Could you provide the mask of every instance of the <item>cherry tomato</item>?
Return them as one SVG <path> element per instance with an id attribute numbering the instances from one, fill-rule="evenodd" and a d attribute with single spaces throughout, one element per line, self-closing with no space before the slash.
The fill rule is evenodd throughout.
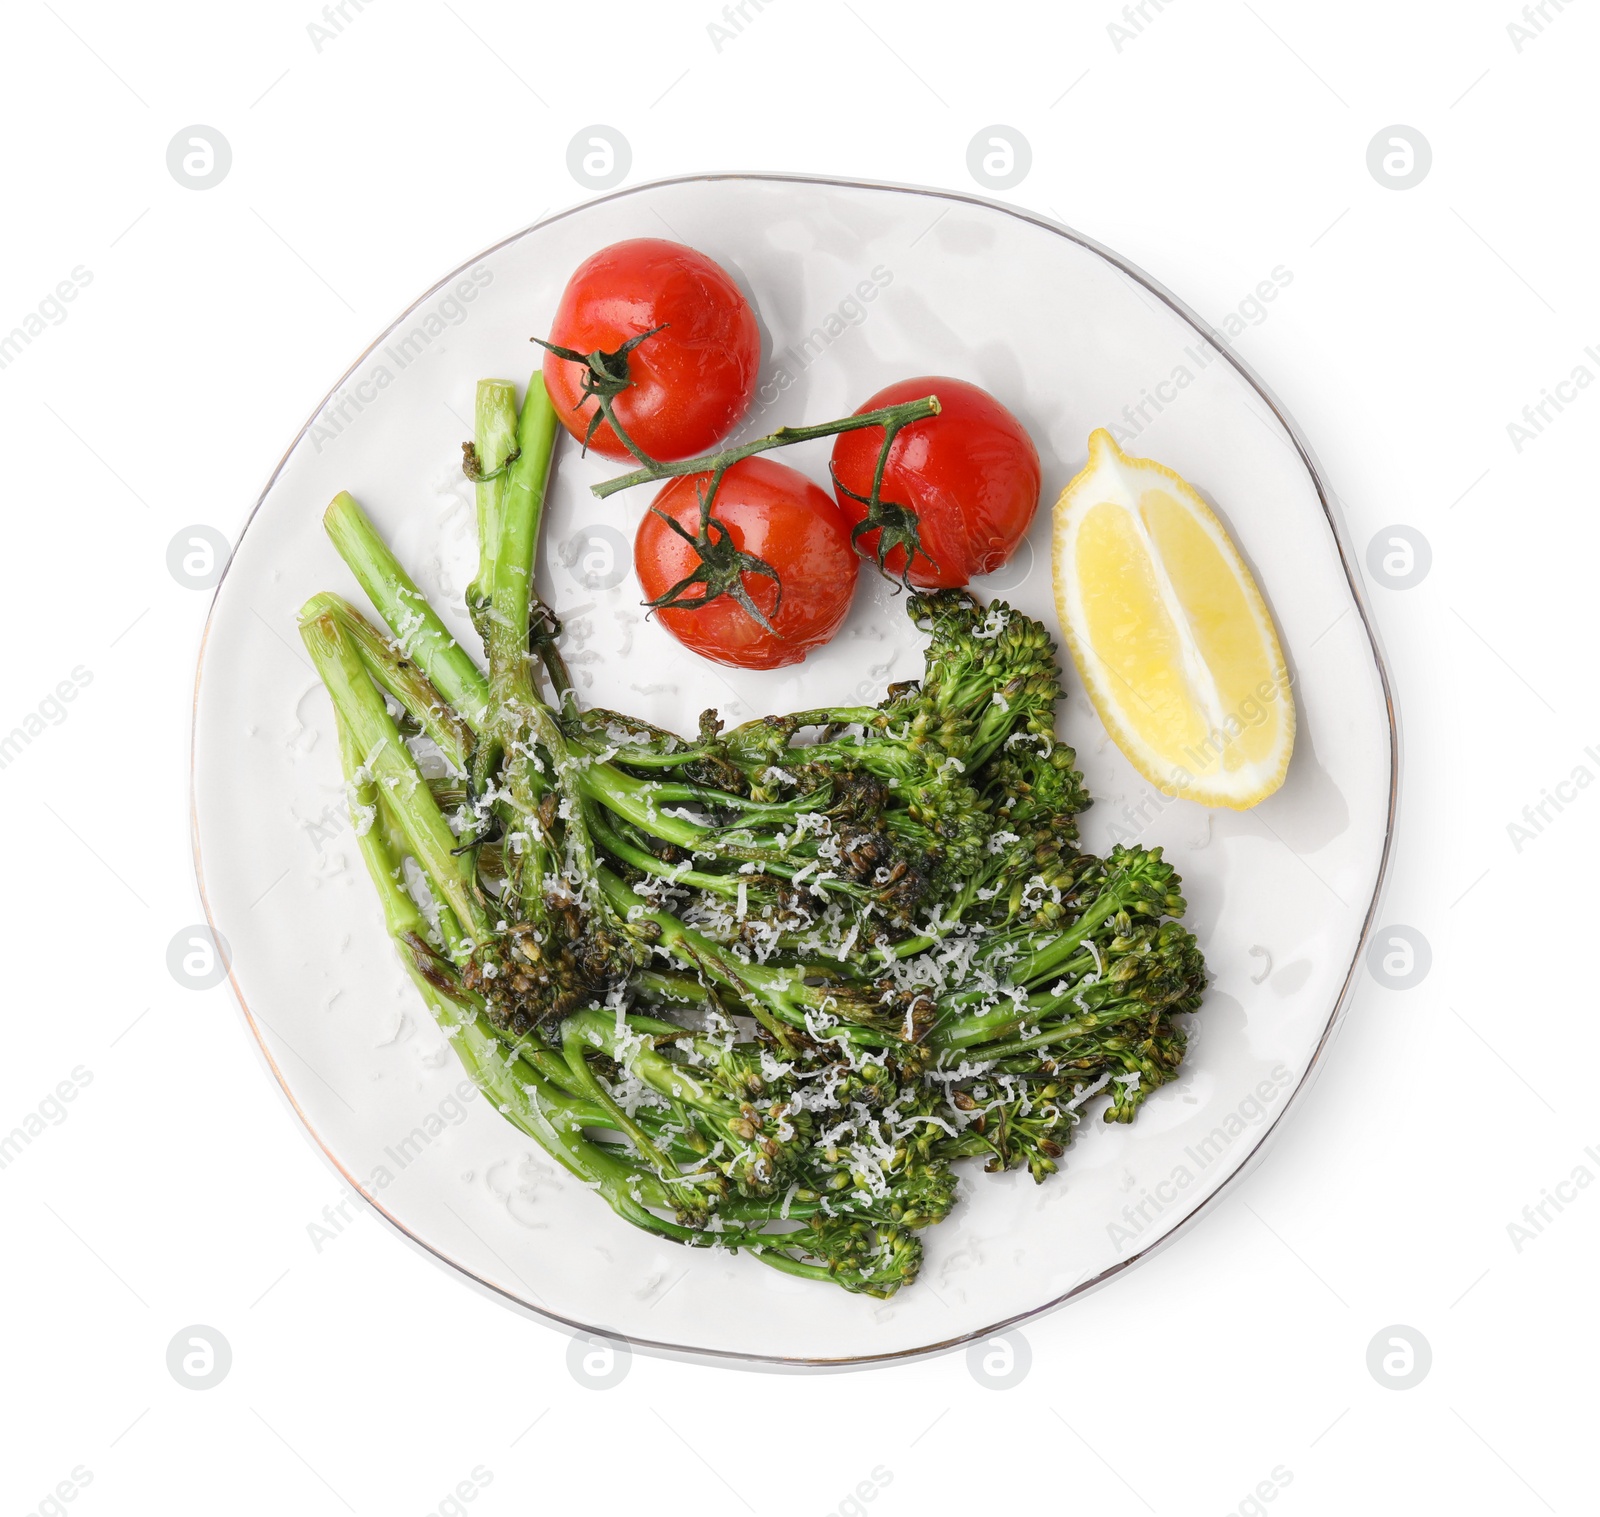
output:
<path id="1" fill-rule="evenodd" d="M 879 499 L 905 507 L 916 513 L 920 547 L 910 568 L 909 581 L 922 588 L 955 588 L 1004 565 L 1029 528 L 1040 497 L 1041 473 L 1038 451 L 1020 422 L 990 394 L 968 382 L 946 377 L 920 377 L 897 382 L 874 395 L 858 410 L 867 411 L 936 394 L 941 404 L 939 415 L 905 426 L 891 444 Z M 838 435 L 832 456 L 838 502 L 853 526 L 867 518 L 867 507 L 849 495 L 868 496 L 883 440 L 882 428 L 870 427 Z M 885 569 L 899 578 L 907 561 L 905 547 L 896 545 L 885 554 Z M 880 533 L 874 529 L 857 539 L 859 549 L 875 558 Z"/>
<path id="2" fill-rule="evenodd" d="M 847 614 L 857 584 L 859 559 L 850 546 L 847 519 L 824 491 L 796 470 L 761 457 L 751 457 L 730 466 L 713 498 L 711 537 L 720 542 L 719 521 L 733 549 L 763 560 L 780 576 L 782 595 L 771 578 L 747 568 L 737 570 L 738 580 L 774 630 L 764 628 L 730 594 L 723 594 L 700 609 L 667 606 L 656 611 L 663 625 L 682 644 L 712 661 L 743 668 L 768 669 L 796 663 L 835 634 Z M 699 531 L 700 494 L 709 478 L 703 474 L 672 479 L 657 495 L 635 538 L 635 566 L 647 599 L 656 600 L 698 569 L 704 556 L 655 514 L 658 510 L 696 537 Z M 697 582 L 681 593 L 691 601 L 702 597 L 705 588 Z"/>
<path id="3" fill-rule="evenodd" d="M 549 338 L 552 344 L 586 355 L 597 350 L 613 354 L 629 341 L 661 327 L 625 355 L 629 385 L 611 400 L 614 412 L 623 429 L 646 454 L 657 460 L 677 460 L 710 449 L 738 423 L 748 408 L 758 377 L 761 339 L 751 306 L 730 276 L 711 259 L 689 247 L 662 239 L 642 238 L 620 242 L 595 253 L 578 267 L 562 295 Z M 568 432 L 582 442 L 600 401 L 582 392 L 586 366 L 547 352 L 542 366 L 546 387 Z M 608 421 L 602 420 L 587 445 L 607 457 L 630 457 Z"/>

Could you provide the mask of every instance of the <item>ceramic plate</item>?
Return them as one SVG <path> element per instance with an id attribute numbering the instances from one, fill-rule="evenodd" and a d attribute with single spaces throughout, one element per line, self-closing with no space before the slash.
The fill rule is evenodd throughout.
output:
<path id="1" fill-rule="evenodd" d="M 347 1182 L 411 1239 L 472 1280 L 535 1314 L 656 1348 L 779 1362 L 860 1362 L 925 1352 L 989 1333 L 1099 1285 L 1173 1236 L 1250 1160 L 1305 1086 L 1349 993 L 1384 874 L 1393 816 L 1397 737 L 1381 659 L 1365 616 L 1337 514 L 1305 443 L 1273 398 L 1217 336 L 1147 276 L 1081 236 L 1026 212 L 942 191 L 733 174 L 641 185 L 545 220 L 474 259 L 429 291 L 354 364 L 294 441 L 259 502 L 215 596 L 198 675 L 193 751 L 194 840 L 202 893 L 249 1027 L 301 1121 Z M 763 322 L 764 383 L 745 434 L 846 413 L 887 382 L 912 374 L 956 375 L 988 388 L 1019 416 L 1040 446 L 1046 501 L 1028 543 L 978 592 L 1002 595 L 1052 627 L 1048 505 L 1085 460 L 1090 429 L 1111 424 L 1129 452 L 1157 457 L 1195 483 L 1234 533 L 1277 615 L 1302 718 L 1288 783 L 1253 813 L 1212 812 L 1156 794 L 1112 747 L 1074 679 L 1061 721 L 1097 800 L 1083 827 L 1087 847 L 1159 842 L 1184 875 L 1190 915 L 1214 976 L 1181 1078 L 1154 1095 L 1131 1127 L 1084 1123 L 1061 1173 L 1045 1185 L 963 1164 L 961 1205 L 926 1236 L 927 1264 L 917 1285 L 884 1303 L 781 1276 L 745 1258 L 679 1248 L 627 1227 L 477 1097 L 393 957 L 345 815 L 329 706 L 297 642 L 296 608 L 320 588 L 359 593 L 320 529 L 321 511 L 340 488 L 354 493 L 466 643 L 463 591 L 475 565 L 472 495 L 458 468 L 478 377 L 526 378 L 566 278 L 580 260 L 608 242 L 662 235 L 702 248 L 742 282 Z M 888 684 L 920 673 L 919 639 L 882 583 L 866 576 L 845 631 L 797 669 L 768 673 L 725 671 L 688 655 L 642 614 L 629 549 L 647 491 L 596 503 L 587 487 L 617 467 L 561 449 L 543 541 L 540 593 L 558 610 L 583 698 L 686 731 L 713 704 L 730 722 L 815 705 L 878 700 Z M 825 481 L 825 442 L 788 450 L 786 461 Z"/>

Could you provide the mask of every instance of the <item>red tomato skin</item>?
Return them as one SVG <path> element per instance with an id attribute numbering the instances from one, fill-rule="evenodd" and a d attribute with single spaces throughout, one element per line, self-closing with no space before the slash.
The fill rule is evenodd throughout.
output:
<path id="1" fill-rule="evenodd" d="M 847 615 L 858 581 L 859 559 L 850 547 L 848 523 L 832 499 L 815 483 L 791 468 L 758 456 L 737 463 L 728 470 L 713 502 L 713 517 L 726 525 L 737 547 L 769 562 L 783 578 L 783 595 L 779 605 L 776 585 L 766 576 L 744 572 L 745 589 L 780 636 L 767 632 L 730 596 L 722 596 L 703 609 L 663 608 L 656 612 L 663 626 L 684 646 L 714 662 L 739 668 L 772 669 L 800 662 L 811 650 L 833 638 Z M 646 597 L 654 600 L 695 570 L 699 555 L 650 510 L 641 521 L 635 541 L 635 566 Z M 693 533 L 698 529 L 698 490 L 708 477 L 702 474 L 672 479 L 651 504 Z"/>
<path id="2" fill-rule="evenodd" d="M 987 391 L 957 378 L 926 376 L 899 381 L 878 392 L 859 408 L 860 413 L 936 394 L 941 404 L 940 415 L 908 425 L 894 438 L 885 472 L 881 498 L 906 505 L 918 513 L 921 549 L 911 567 L 910 583 L 922 588 L 959 588 L 975 576 L 993 572 L 1006 562 L 1029 529 L 1038 505 L 1042 478 L 1038 451 L 1021 423 Z M 872 427 L 838 435 L 832 457 L 837 479 L 860 495 L 868 495 L 883 436 L 881 428 Z M 865 519 L 867 509 L 840 490 L 837 499 L 852 526 Z M 898 578 L 905 564 L 905 550 L 896 546 L 886 557 L 887 572 Z M 874 555 L 879 534 L 875 530 L 857 539 L 861 551 Z"/>
<path id="3" fill-rule="evenodd" d="M 760 363 L 760 334 L 752 307 L 726 270 L 697 250 L 664 239 L 642 238 L 619 242 L 592 255 L 577 268 L 562 295 L 548 339 L 584 354 L 599 349 L 612 352 L 633 337 L 666 323 L 667 327 L 636 347 L 628 357 L 631 386 L 612 403 L 622 426 L 646 454 L 658 460 L 679 460 L 713 448 L 744 417 L 754 392 Z M 598 402 L 591 398 L 579 408 L 584 367 L 546 352 L 543 363 L 544 381 L 565 429 L 581 443 Z M 602 422 L 587 446 L 612 459 L 631 457 L 608 422 Z"/>

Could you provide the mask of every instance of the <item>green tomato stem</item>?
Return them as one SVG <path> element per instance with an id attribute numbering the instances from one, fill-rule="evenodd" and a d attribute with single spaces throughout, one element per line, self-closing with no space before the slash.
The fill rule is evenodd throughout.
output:
<path id="1" fill-rule="evenodd" d="M 697 458 L 672 462 L 652 462 L 639 470 L 593 485 L 593 494 L 602 499 L 628 488 L 669 478 L 700 473 L 720 474 L 739 461 L 763 452 L 797 443 L 873 426 L 898 427 L 937 415 L 941 409 L 936 396 L 923 398 L 820 424 L 781 428 L 766 436 Z"/>

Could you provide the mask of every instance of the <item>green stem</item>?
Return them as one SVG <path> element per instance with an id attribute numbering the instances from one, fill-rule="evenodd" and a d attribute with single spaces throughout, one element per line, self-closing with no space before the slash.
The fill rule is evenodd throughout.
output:
<path id="1" fill-rule="evenodd" d="M 558 420 L 545 389 L 542 372 L 536 371 L 530 380 L 517 425 L 517 456 L 507 470 L 493 558 L 493 587 L 489 612 L 488 656 L 495 701 L 501 709 L 535 699 L 528 659 L 535 557 Z"/>
<path id="2" fill-rule="evenodd" d="M 646 921 L 660 930 L 656 947 L 672 955 L 681 964 L 734 991 L 750 1014 L 788 1049 L 794 1046 L 792 1031 L 810 1035 L 804 1004 L 790 993 L 803 986 L 805 969 L 741 963 L 729 957 L 722 947 L 670 913 L 653 907 L 611 870 L 601 865 L 597 880 L 612 908 L 631 922 Z M 861 1046 L 887 1048 L 901 1046 L 903 1040 L 842 1020 L 827 1030 L 827 1039 Z"/>
<path id="3" fill-rule="evenodd" d="M 626 1068 L 659 1094 L 721 1119 L 737 1116 L 737 1110 L 731 1109 L 692 1072 L 666 1058 L 649 1043 L 625 1045 L 618 1035 L 614 1016 L 594 1008 L 571 1014 L 563 1025 L 563 1033 L 582 1037 L 585 1042 Z M 624 1025 L 637 1032 L 639 1019 L 629 1016 Z"/>
<path id="4" fill-rule="evenodd" d="M 625 838 L 610 822 L 605 808 L 592 802 L 585 809 L 586 823 L 595 842 L 608 853 L 633 868 L 670 881 L 732 898 L 737 897 L 739 877 L 718 875 L 678 865 L 667 864 Z"/>
<path id="5" fill-rule="evenodd" d="M 493 936 L 488 916 L 477 889 L 470 854 L 456 855 L 457 842 L 376 688 L 371 683 L 356 647 L 332 614 L 314 612 L 300 625 L 303 640 L 329 692 L 338 718 L 347 725 L 360 765 L 392 809 L 409 848 L 427 874 L 435 894 L 449 905 L 472 939 L 480 946 Z"/>
<path id="6" fill-rule="evenodd" d="M 651 970 L 639 970 L 632 978 L 629 984 L 640 994 L 653 1003 L 665 1003 L 669 1006 L 707 1007 L 715 1003 L 710 990 L 694 977 L 669 971 Z"/>
<path id="7" fill-rule="evenodd" d="M 765 997 L 748 996 L 749 988 L 726 960 L 720 947 L 667 912 L 655 909 L 609 869 L 602 867 L 599 872 L 600 884 L 613 908 L 632 922 L 642 920 L 654 924 L 660 931 L 658 947 L 672 955 L 685 967 L 705 975 L 744 998 L 751 1014 L 788 1049 L 793 1043 L 787 1023 L 804 1030 L 804 1017 L 795 1018 L 788 1008 L 771 1005 Z"/>
<path id="8" fill-rule="evenodd" d="M 628 488 L 669 478 L 702 473 L 720 474 L 739 461 L 763 452 L 797 443 L 873 426 L 898 427 L 939 414 L 940 406 L 935 395 L 816 425 L 780 428 L 772 434 L 698 458 L 671 462 L 654 461 L 639 470 L 593 485 L 593 493 L 603 499 Z"/>
<path id="9" fill-rule="evenodd" d="M 480 476 L 476 483 L 477 518 L 479 533 L 479 569 L 467 592 L 468 605 L 478 617 L 492 599 L 502 504 L 507 485 L 506 465 L 516 451 L 518 415 L 515 385 L 508 380 L 486 379 L 478 382 L 476 393 L 474 447 Z"/>
<path id="10" fill-rule="evenodd" d="M 1104 921 L 1124 906 L 1122 890 L 1112 886 L 1086 908 L 1071 928 L 1011 969 L 1011 979 L 1015 984 L 1031 986 L 1058 973 L 1078 948 Z"/>
<path id="11" fill-rule="evenodd" d="M 583 1022 L 570 1016 L 562 1026 L 563 1051 L 568 1066 L 590 1102 L 607 1112 L 616 1126 L 632 1143 L 635 1149 L 654 1170 L 664 1185 L 677 1195 L 679 1203 L 698 1211 L 708 1206 L 712 1198 L 695 1183 L 678 1180 L 674 1163 L 660 1149 L 641 1123 L 629 1116 L 604 1087 L 584 1056 L 584 1048 L 599 1046 L 599 1039 L 591 1035 Z"/>
<path id="12" fill-rule="evenodd" d="M 356 646 L 371 678 L 423 728 L 458 775 L 466 775 L 474 744 L 474 734 L 414 661 L 403 656 L 363 615 L 341 597 L 328 591 L 313 597 L 301 611 L 302 620 L 325 613 L 332 615 Z"/>
<path id="13" fill-rule="evenodd" d="M 324 525 L 334 545 L 385 622 L 390 626 L 402 655 L 416 662 L 430 681 L 476 732 L 483 732 L 489 693 L 487 681 L 469 653 L 455 640 L 431 605 L 386 545 L 358 503 L 346 492 L 339 492 L 325 512 Z"/>
<path id="14" fill-rule="evenodd" d="M 788 1274 L 816 1282 L 837 1283 L 835 1275 L 825 1266 L 810 1264 L 797 1260 L 777 1246 L 752 1248 L 748 1251 L 763 1263 Z"/>
<path id="15" fill-rule="evenodd" d="M 783 803 L 764 803 L 699 786 L 634 777 L 610 764 L 591 762 L 585 759 L 576 780 L 582 795 L 661 840 L 689 849 L 699 849 L 746 861 L 781 859 L 800 842 L 801 834 L 790 838 L 789 850 L 757 837 L 750 829 L 760 824 L 778 823 L 780 827 L 829 803 L 827 795 L 806 794 Z M 711 827 L 680 815 L 665 813 L 664 806 L 680 809 L 688 805 L 739 811 L 739 823 L 726 827 Z"/>
<path id="16" fill-rule="evenodd" d="M 389 933 L 399 947 L 413 938 L 426 938 L 427 927 L 421 910 L 404 886 L 398 855 L 391 846 L 391 836 L 384 823 L 393 820 L 380 814 L 376 784 L 362 769 L 363 756 L 347 722 L 336 715 L 336 726 L 352 821 L 358 847 L 374 882 Z M 411 955 L 402 950 L 402 956 L 409 964 Z"/>
<path id="17" fill-rule="evenodd" d="M 1065 1044 L 1088 1038 L 1093 1033 L 1132 1016 L 1149 1017 L 1150 1009 L 1147 1004 L 1134 1000 L 1114 1003 L 1110 1006 L 1098 1009 L 1095 1014 L 1066 1022 L 1043 1026 L 1032 1036 L 982 1046 L 968 1050 L 973 1056 L 987 1061 L 1009 1058 L 1018 1054 L 1058 1044 Z M 1063 1055 L 1070 1057 L 1070 1053 L 1063 1049 Z M 1091 1043 L 1089 1051 L 1097 1051 Z"/>
<path id="18" fill-rule="evenodd" d="M 500 821 L 507 832 L 534 832 L 535 814 L 551 780 L 534 748 L 556 726 L 535 691 L 529 659 L 530 625 L 535 601 L 533 582 L 539 531 L 558 422 L 539 371 L 531 376 L 516 428 L 517 455 L 507 467 L 491 550 L 492 588 L 484 618 L 493 718 L 489 758 L 502 760 L 502 780 L 511 802 L 500 806 Z M 547 856 L 546 840 L 541 838 L 520 859 L 508 860 L 512 885 L 525 913 L 536 919 L 542 912 Z M 559 748 L 548 755 L 559 771 L 563 754 Z M 480 520 L 480 537 L 489 527 Z"/>

